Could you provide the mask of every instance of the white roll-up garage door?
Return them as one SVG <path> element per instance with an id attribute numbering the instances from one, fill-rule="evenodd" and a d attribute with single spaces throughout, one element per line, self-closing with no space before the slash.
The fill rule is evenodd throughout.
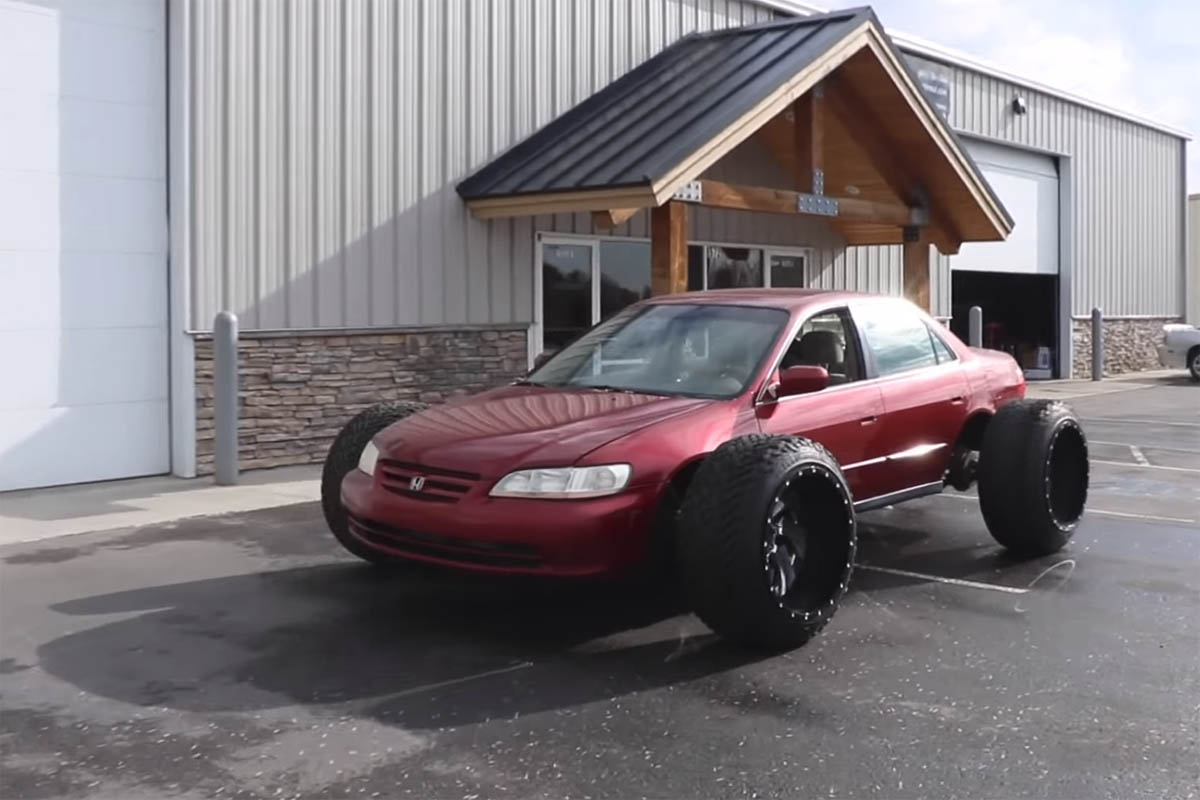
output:
<path id="1" fill-rule="evenodd" d="M 128 0 L 119 3 L 42 0 L 0 0 L 0 490 L 161 473 L 169 470 L 165 130 L 165 3 L 160 0 Z"/>
<path id="2" fill-rule="evenodd" d="M 1056 161 L 1051 157 L 984 142 L 967 141 L 967 149 L 1015 221 L 1015 227 L 1009 238 L 1002 242 L 964 243 L 959 253 L 951 258 L 951 269 L 1030 274 L 1059 274 L 1059 182 Z"/>

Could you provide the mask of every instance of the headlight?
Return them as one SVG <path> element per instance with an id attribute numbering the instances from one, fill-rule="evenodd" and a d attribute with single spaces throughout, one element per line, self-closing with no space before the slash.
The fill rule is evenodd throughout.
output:
<path id="1" fill-rule="evenodd" d="M 365 446 L 360 456 L 358 464 L 358 469 L 373 477 L 378 457 L 378 449 L 372 442 L 368 442 Z"/>
<path id="2" fill-rule="evenodd" d="M 614 494 L 625 488 L 631 476 L 631 467 L 627 464 L 608 465 L 572 468 L 542 468 L 516 471 L 505 476 L 491 490 L 490 495 L 497 497 L 528 497 L 550 499 L 565 499 L 595 497 Z"/>

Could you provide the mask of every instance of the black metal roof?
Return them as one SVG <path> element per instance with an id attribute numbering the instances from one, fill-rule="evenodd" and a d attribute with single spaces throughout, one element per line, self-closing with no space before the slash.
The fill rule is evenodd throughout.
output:
<path id="1" fill-rule="evenodd" d="M 458 184 L 457 191 L 465 201 L 490 197 L 646 185 L 655 182 L 866 21 L 878 22 L 870 8 L 865 7 L 686 36 L 556 118 Z"/>

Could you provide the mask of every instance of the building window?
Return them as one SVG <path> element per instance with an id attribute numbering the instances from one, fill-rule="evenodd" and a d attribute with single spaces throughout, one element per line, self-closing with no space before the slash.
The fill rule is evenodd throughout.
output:
<path id="1" fill-rule="evenodd" d="M 559 349 L 595 324 L 635 302 L 651 296 L 651 245 L 647 240 L 618 237 L 600 238 L 539 234 L 540 288 L 536 299 L 540 315 L 540 344 L 534 336 L 531 351 Z M 804 286 L 809 258 L 807 250 L 785 250 L 712 243 L 688 245 L 688 291 L 700 291 L 710 289 L 777 286 L 792 287 Z"/>
<path id="2" fill-rule="evenodd" d="M 707 270 L 707 289 L 716 289 L 752 287 L 763 287 L 764 283 L 761 250 L 741 247 L 717 246 L 708 246 L 706 250 Z"/>

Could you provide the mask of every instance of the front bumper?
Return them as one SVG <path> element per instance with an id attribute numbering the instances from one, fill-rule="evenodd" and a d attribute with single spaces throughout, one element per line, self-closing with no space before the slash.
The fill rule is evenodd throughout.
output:
<path id="1" fill-rule="evenodd" d="M 657 485 L 631 487 L 616 495 L 582 500 L 544 500 L 520 498 L 493 498 L 486 495 L 490 485 L 478 484 L 454 503 L 436 502 L 397 494 L 356 469 L 344 478 L 340 493 L 349 517 L 349 532 L 365 546 L 385 554 L 475 571 L 572 576 L 598 575 L 617 572 L 637 562 L 646 555 L 661 488 Z"/>

